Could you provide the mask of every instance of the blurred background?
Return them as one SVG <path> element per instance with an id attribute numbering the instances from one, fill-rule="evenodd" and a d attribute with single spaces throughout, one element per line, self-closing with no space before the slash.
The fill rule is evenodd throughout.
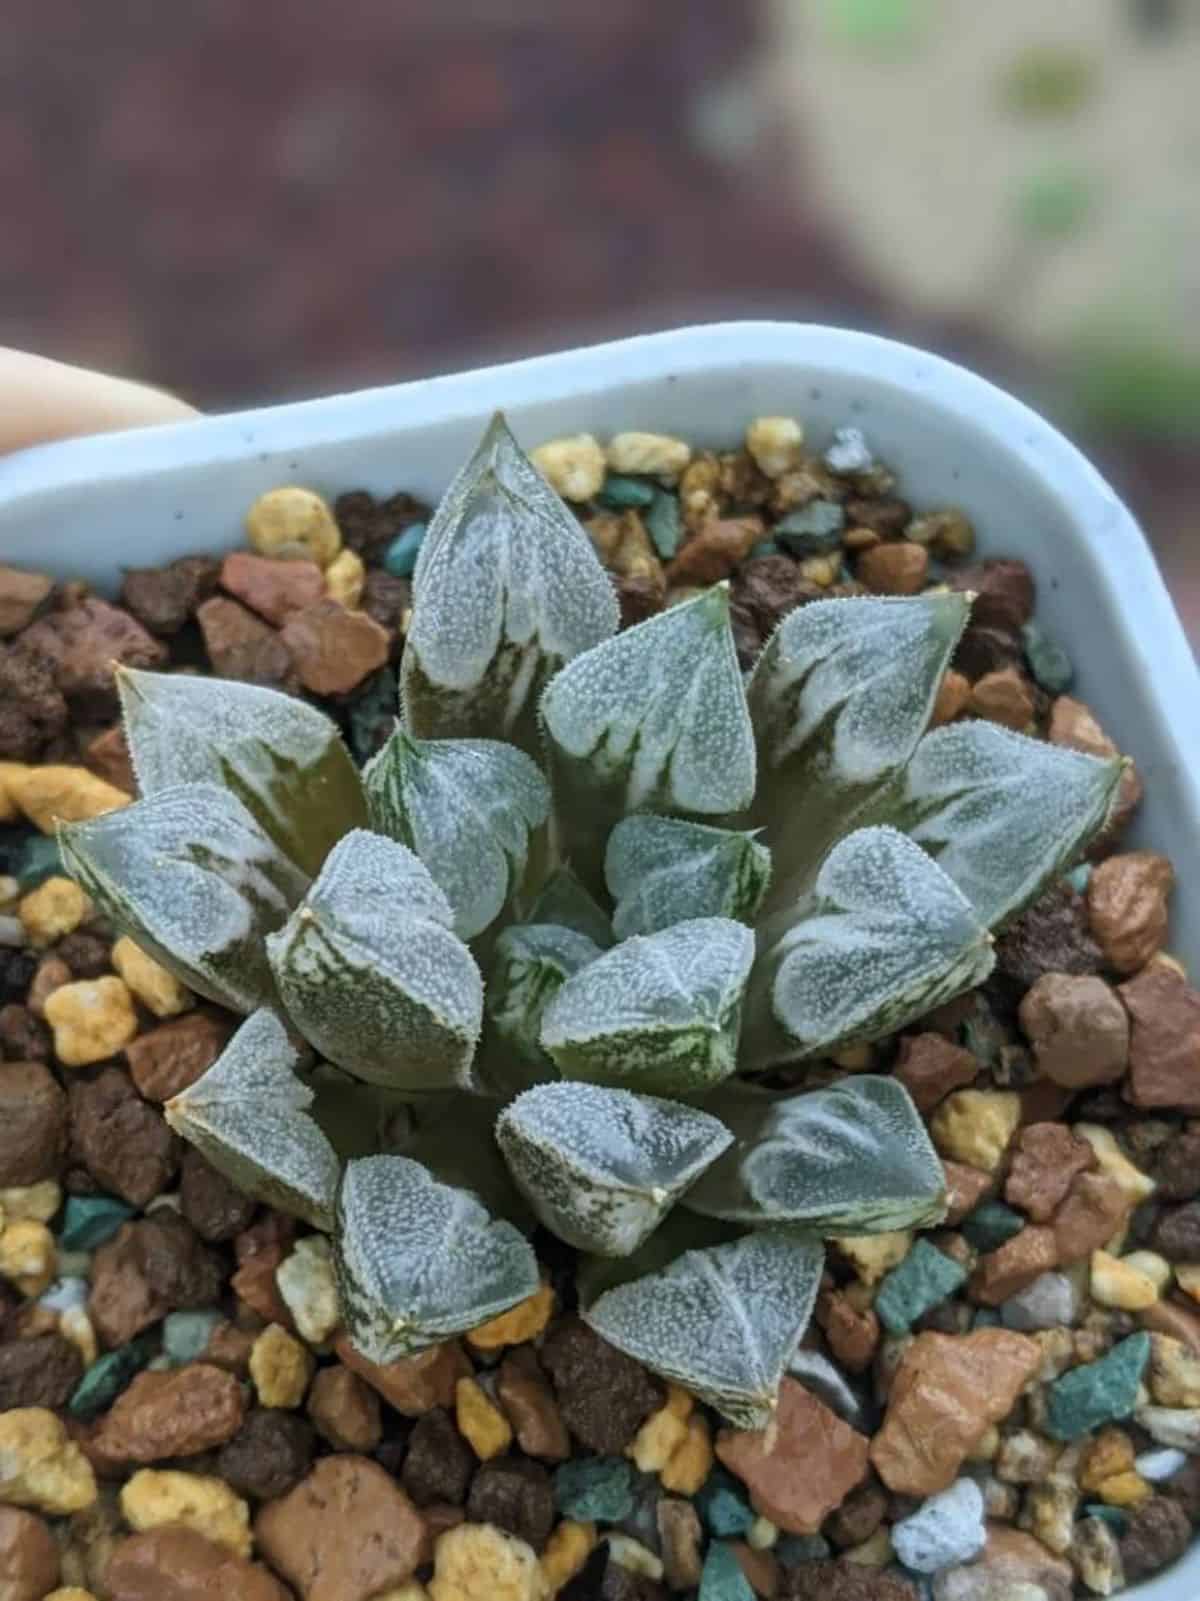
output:
<path id="1" fill-rule="evenodd" d="M 211 409 L 344 388 L 700 319 L 758 314 L 820 319 L 887 332 L 957 357 L 1020 393 L 1077 437 L 1130 502 L 1150 533 L 1194 639 L 1200 642 L 1200 0 L 799 0 L 122 0 L 4 0 L 0 32 L 0 341 L 149 378 Z"/>

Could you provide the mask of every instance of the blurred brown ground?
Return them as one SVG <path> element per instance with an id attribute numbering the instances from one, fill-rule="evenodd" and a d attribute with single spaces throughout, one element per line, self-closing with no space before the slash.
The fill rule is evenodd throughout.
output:
<path id="1" fill-rule="evenodd" d="M 989 329 L 912 311 L 869 274 L 817 206 L 800 151 L 745 89 L 769 48 L 767 9 L 749 0 L 322 0 L 5 0 L 0 35 L 0 341 L 144 376 L 211 407 L 331 390 L 708 317 L 771 314 L 857 324 L 916 341 L 966 361 L 1053 412 L 1099 460 L 1149 528 L 1192 628 L 1200 633 L 1200 577 L 1191 551 L 1200 517 L 1200 457 L 1195 440 L 1163 442 L 1086 426 L 1050 373 L 1014 353 Z"/>

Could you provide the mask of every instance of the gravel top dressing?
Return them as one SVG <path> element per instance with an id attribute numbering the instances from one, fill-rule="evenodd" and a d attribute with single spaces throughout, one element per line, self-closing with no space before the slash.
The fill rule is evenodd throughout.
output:
<path id="1" fill-rule="evenodd" d="M 1123 844 L 1142 784 L 1072 688 L 1072 662 L 1037 620 L 1035 573 L 1019 560 L 977 560 L 969 515 L 904 499 L 903 462 L 883 464 L 853 427 L 814 453 L 798 419 L 763 416 L 720 455 L 653 432 L 554 439 L 518 461 L 493 426 L 497 481 L 608 571 L 622 630 L 590 658 L 578 583 L 535 572 L 579 641 L 559 650 L 537 720 L 538 651 L 512 647 L 483 744 L 449 681 L 480 647 L 472 600 L 497 578 L 479 567 L 435 633 L 422 626 L 447 515 L 409 496 L 277 488 L 246 509 L 246 548 L 126 573 L 115 605 L 76 583 L 0 566 L 0 1598 L 9 1601 L 753 1601 L 1059 1601 L 1116 1594 L 1179 1559 L 1200 1523 L 1200 996 L 1164 945 L 1174 874 L 1165 856 Z M 208 675 L 274 691 L 333 720 L 365 782 L 369 820 L 301 828 L 276 850 L 300 767 L 332 808 L 359 788 L 280 714 L 271 785 L 231 763 L 210 806 L 232 808 L 230 865 L 180 835 L 167 802 L 144 858 L 119 833 L 197 732 L 188 711 Z M 876 794 L 871 759 L 916 716 L 952 751 L 955 727 L 1031 737 L 1027 856 L 1069 823 L 1081 841 L 1021 893 L 990 875 L 1010 844 L 980 831 L 987 782 L 929 808 L 905 750 Z M 220 949 L 183 947 L 200 913 L 181 895 L 149 950 L 98 910 L 180 855 L 243 895 Z M 776 694 L 851 787 L 835 807 L 804 791 L 801 833 L 827 862 L 818 876 L 776 839 L 797 798 L 771 792 L 801 738 L 776 727 Z M 546 847 L 547 785 L 531 759 L 544 735 L 572 877 L 550 876 L 527 923 L 488 931 Z M 680 694 L 712 728 L 698 755 L 637 698 L 702 631 Z M 402 985 L 417 1072 L 398 1097 L 373 1029 Z M 1039 762 L 1111 777 L 1095 819 L 1073 790 L 1043 807 Z M 382 968 L 353 965 L 383 925 L 374 893 L 394 868 L 405 908 Z M 866 835 L 895 888 L 866 910 L 852 844 Z M 379 1149 L 415 1150 L 445 1104 L 437 1177 Z M 234 691 L 204 713 L 217 739 L 251 734 Z M 730 1074 L 735 1055 L 759 1089 L 738 1103 L 700 1095 Z M 350 1026 L 311 975 L 352 971 Z M 813 921 L 788 924 L 779 894 L 790 873 Z M 592 861 L 580 820 L 603 814 L 611 843 Z M 929 682 L 893 667 L 909 628 Z M 320 957 L 295 955 L 315 926 L 341 931 Z M 432 741 L 428 707 L 467 739 Z M 518 1081 L 496 1039 L 535 1065 Z M 477 848 L 447 852 L 448 817 Z M 444 947 L 437 987 L 416 958 Z M 942 888 L 909 892 L 934 858 Z M 280 991 L 293 1034 L 260 1000 Z M 495 1201 L 494 1164 L 520 1210 Z M 683 892 L 672 850 L 693 851 Z M 771 1006 L 755 988 L 767 951 Z"/>

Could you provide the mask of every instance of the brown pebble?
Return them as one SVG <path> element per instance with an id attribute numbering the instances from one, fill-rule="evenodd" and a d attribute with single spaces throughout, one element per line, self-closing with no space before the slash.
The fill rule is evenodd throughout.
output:
<path id="1" fill-rule="evenodd" d="M 214 596 L 200 605 L 196 614 L 212 669 L 217 676 L 287 691 L 294 690 L 298 683 L 296 671 L 286 644 L 278 633 L 240 603 L 222 596 Z"/>
<path id="2" fill-rule="evenodd" d="M 128 612 L 92 596 L 69 610 L 52 612 L 35 623 L 22 634 L 22 649 L 39 653 L 52 662 L 55 681 L 77 720 L 94 723 L 112 720 L 119 712 L 113 669 L 118 665 L 134 668 L 159 669 L 167 663 L 167 650 Z"/>
<path id="3" fill-rule="evenodd" d="M 855 1546 L 870 1538 L 880 1526 L 887 1511 L 889 1499 L 887 1492 L 876 1482 L 868 1482 L 851 1492 L 827 1520 L 823 1530 L 826 1537 L 841 1550 Z"/>
<path id="4" fill-rule="evenodd" d="M 1121 1563 L 1127 1583 L 1134 1584 L 1176 1561 L 1190 1545 L 1193 1531 L 1187 1516 L 1179 1504 L 1166 1496 L 1154 1494 L 1133 1510 L 1129 1525 L 1119 1542 Z"/>
<path id="5" fill-rule="evenodd" d="M 861 552 L 856 565 L 856 576 L 873 594 L 908 596 L 917 594 L 924 585 L 929 565 L 929 552 L 923 547 L 908 541 L 901 541 L 896 543 L 882 544 Z"/>
<path id="6" fill-rule="evenodd" d="M 942 1163 L 946 1178 L 947 1202 L 946 1226 L 956 1227 L 984 1198 L 993 1187 L 994 1180 L 992 1175 L 969 1165 L 945 1159 Z"/>
<path id="7" fill-rule="evenodd" d="M 1117 994 L 1098 976 L 1049 973 L 1039 978 L 1022 999 L 1018 1013 L 1021 1026 L 1032 1047 L 1040 1070 L 1055 1083 L 1072 1090 L 1115 1082 L 1124 1076 L 1129 1060 L 1130 1025 Z"/>
<path id="8" fill-rule="evenodd" d="M 1076 1136 L 1062 1123 L 1040 1122 L 1025 1126 L 1018 1133 L 1004 1192 L 1007 1203 L 1027 1213 L 1035 1223 L 1048 1223 L 1077 1176 L 1096 1165 L 1095 1152 L 1088 1142 Z"/>
<path id="9" fill-rule="evenodd" d="M 771 1550 L 752 1547 L 744 1541 L 731 1541 L 730 1547 L 746 1580 L 756 1595 L 770 1601 L 778 1595 L 781 1575 L 779 1562 Z"/>
<path id="10" fill-rule="evenodd" d="M 214 1063 L 231 1036 L 232 1027 L 229 1015 L 198 1009 L 159 1025 L 140 1035 L 125 1048 L 125 1057 L 138 1092 L 148 1100 L 162 1104 L 189 1087 Z"/>
<path id="11" fill-rule="evenodd" d="M 551 1376 L 560 1409 L 569 1430 L 588 1449 L 604 1454 L 620 1454 L 633 1438 L 644 1419 L 663 1404 L 665 1393 L 662 1384 L 636 1361 L 601 1338 L 577 1317 L 563 1318 L 546 1337 L 541 1352 L 542 1364 Z"/>
<path id="12" fill-rule="evenodd" d="M 1145 1109 L 1163 1107 L 1190 1113 L 1200 1112 L 1200 993 L 1167 961 L 1155 960 L 1117 990 L 1131 1018 L 1130 1067 L 1124 1094 L 1133 1105 Z"/>
<path id="13" fill-rule="evenodd" d="M 237 1433 L 223 1445 L 216 1462 L 217 1473 L 239 1494 L 258 1500 L 271 1500 L 290 1491 L 306 1474 L 313 1458 L 315 1443 L 314 1431 L 305 1419 L 292 1412 L 279 1408 L 257 1408 L 248 1414 Z"/>
<path id="14" fill-rule="evenodd" d="M 471 1376 L 472 1367 L 459 1342 L 449 1341 L 388 1364 L 375 1364 L 360 1354 L 345 1334 L 340 1334 L 335 1341 L 336 1354 L 346 1366 L 367 1381 L 388 1404 L 407 1417 L 418 1417 L 434 1407 L 453 1409 L 457 1379 Z"/>
<path id="15" fill-rule="evenodd" d="M 324 600 L 290 615 L 281 630 L 281 637 L 293 659 L 302 684 L 313 693 L 324 695 L 348 693 L 388 660 L 390 643 L 387 632 L 364 611 L 349 611 L 336 601 Z"/>
<path id="16" fill-rule="evenodd" d="M 699 1517 L 691 1502 L 678 1497 L 662 1496 L 656 1503 L 656 1519 L 667 1586 L 673 1591 L 692 1589 L 699 1584 L 702 1572 L 701 1550 L 703 1541 L 703 1532 Z"/>
<path id="17" fill-rule="evenodd" d="M 0 1345 L 0 1413 L 13 1408 L 32 1407 L 54 1409 L 64 1406 L 83 1375 L 83 1360 L 78 1348 L 58 1332 L 48 1331 L 41 1334 L 6 1341 Z"/>
<path id="18" fill-rule="evenodd" d="M 974 715 L 1019 732 L 1027 731 L 1033 721 L 1035 706 L 1033 687 L 1016 667 L 1006 667 L 980 678 L 972 687 L 968 709 Z"/>
<path id="19" fill-rule="evenodd" d="M 66 1145 L 68 1100 L 46 1065 L 33 1061 L 0 1063 L 0 1187 L 25 1186 L 56 1176 Z"/>
<path id="20" fill-rule="evenodd" d="M 756 516 L 723 518 L 713 518 L 704 522 L 686 542 L 666 569 L 666 580 L 671 587 L 712 584 L 726 578 L 764 536 L 763 518 Z"/>
<path id="21" fill-rule="evenodd" d="M 970 1052 L 952 1044 L 937 1033 L 928 1032 L 902 1037 L 894 1074 L 911 1096 L 918 1110 L 923 1114 L 930 1113 L 950 1092 L 973 1083 L 981 1065 Z"/>
<path id="22" fill-rule="evenodd" d="M 1105 759 L 1110 759 L 1120 754 L 1116 745 L 1104 732 L 1091 710 L 1083 703 L 1069 696 L 1058 696 L 1052 704 L 1047 736 L 1050 742 Z M 1110 846 L 1119 838 L 1141 802 L 1143 787 L 1137 769 L 1130 762 L 1120 780 L 1111 818 L 1098 845 Z"/>
<path id="23" fill-rule="evenodd" d="M 120 724 L 114 724 L 90 740 L 84 750 L 84 760 L 88 768 L 106 782 L 130 795 L 137 795 L 138 787 L 124 731 Z"/>
<path id="24" fill-rule="evenodd" d="M 1173 1134 L 1156 1152 L 1151 1167 L 1151 1175 L 1157 1183 L 1159 1198 L 1168 1201 L 1184 1201 L 1200 1196 L 1200 1128 L 1189 1128 Z"/>
<path id="25" fill-rule="evenodd" d="M 165 1189 L 177 1170 L 182 1147 L 158 1110 L 139 1096 L 129 1075 L 122 1069 L 111 1065 L 91 1078 L 73 1078 L 69 1090 L 71 1147 L 72 1157 L 83 1165 L 101 1188 L 141 1208 Z"/>
<path id="26" fill-rule="evenodd" d="M 209 1307 L 218 1299 L 224 1276 L 222 1261 L 203 1244 L 183 1219 L 173 1212 L 160 1210 L 145 1218 L 123 1225 L 114 1238 L 98 1248 L 92 1259 L 89 1315 L 102 1344 L 109 1350 L 125 1344 L 137 1334 L 163 1318 L 169 1311 Z"/>
<path id="27" fill-rule="evenodd" d="M 25 1006 L 15 1003 L 10 1003 L 0 1008 L 0 1059 L 15 1063 L 48 1062 L 52 1054 L 51 1037 L 48 1027 Z"/>
<path id="28" fill-rule="evenodd" d="M 281 1295 L 276 1279 L 276 1272 L 286 1253 L 284 1246 L 276 1243 L 243 1260 L 230 1280 L 230 1288 L 235 1296 L 267 1324 L 278 1324 L 291 1332 L 295 1327 L 291 1312 Z"/>
<path id="29" fill-rule="evenodd" d="M 104 1574 L 108 1601 L 293 1601 L 292 1595 L 264 1564 L 248 1561 L 190 1528 L 171 1524 L 125 1538 L 115 1549 Z"/>
<path id="30" fill-rule="evenodd" d="M 1174 884 L 1174 872 L 1168 858 L 1152 851 L 1136 851 L 1115 855 L 1095 866 L 1086 889 L 1090 927 L 1110 966 L 1122 974 L 1133 974 L 1143 967 L 1165 943 L 1168 921 L 1168 899 Z"/>
<path id="31" fill-rule="evenodd" d="M 57 1584 L 59 1576 L 59 1554 L 45 1521 L 33 1513 L 13 1506 L 0 1504 L 0 1598 L 4 1601 L 41 1601 Z"/>
<path id="32" fill-rule="evenodd" d="M 1011 558 L 987 561 L 957 570 L 951 580 L 952 587 L 959 592 L 971 592 L 974 596 L 971 615 L 974 626 L 1017 632 L 1032 617 L 1035 600 L 1034 578 L 1025 563 Z"/>
<path id="33" fill-rule="evenodd" d="M 1115 1179 L 1104 1173 L 1086 1172 L 1075 1179 L 1069 1192 L 1054 1218 L 1053 1225 L 1059 1264 L 1068 1266 L 1090 1255 L 1092 1251 L 1104 1247 L 1122 1225 L 1130 1209 L 1130 1198 Z"/>
<path id="34" fill-rule="evenodd" d="M 111 954 L 111 941 L 79 928 L 59 940 L 55 948 L 58 955 L 70 969 L 75 980 L 89 980 L 98 978 L 112 971 Z"/>
<path id="35" fill-rule="evenodd" d="M 318 1432 L 336 1450 L 368 1454 L 376 1449 L 382 1438 L 380 1402 L 377 1393 L 359 1376 L 340 1363 L 318 1369 L 308 1394 L 307 1412 Z"/>
<path id="36" fill-rule="evenodd" d="M 244 1329 L 227 1320 L 222 1320 L 213 1329 L 202 1354 L 203 1360 L 225 1369 L 243 1379 L 248 1378 L 250 1354 L 257 1336 L 257 1325 L 254 1330 Z"/>
<path id="37" fill-rule="evenodd" d="M 231 1239 L 249 1224 L 257 1208 L 257 1203 L 234 1185 L 195 1149 L 188 1149 L 183 1156 L 180 1177 L 181 1213 L 205 1242 L 216 1243 Z"/>
<path id="38" fill-rule="evenodd" d="M 55 582 L 47 575 L 0 564 L 0 639 L 7 639 L 18 634 L 30 624 L 49 600 Z"/>
<path id="39" fill-rule="evenodd" d="M 815 1315 L 836 1360 L 852 1373 L 865 1372 L 873 1360 L 881 1339 L 881 1330 L 877 1314 L 869 1307 L 859 1311 L 841 1291 L 825 1290 L 819 1295 Z"/>
<path id="40" fill-rule="evenodd" d="M 1027 1286 L 1058 1263 L 1058 1250 L 1054 1230 L 1033 1223 L 999 1247 L 983 1256 L 968 1283 L 968 1293 L 972 1299 L 986 1306 L 997 1306 Z"/>
<path id="41" fill-rule="evenodd" d="M 243 1391 L 235 1376 L 207 1363 L 196 1362 L 168 1372 L 144 1372 L 136 1376 L 102 1419 L 95 1437 L 96 1448 L 109 1459 L 142 1464 L 193 1455 L 226 1443 L 240 1427 L 244 1411 Z"/>
<path id="42" fill-rule="evenodd" d="M 164 567 L 126 570 L 121 591 L 122 604 L 153 634 L 168 637 L 178 633 L 203 601 L 213 593 L 217 585 L 220 563 L 217 558 L 205 555 L 181 557 Z"/>
<path id="43" fill-rule="evenodd" d="M 570 1455 L 570 1443 L 566 1427 L 550 1386 L 531 1346 L 522 1346 L 510 1350 L 502 1361 L 497 1378 L 497 1398 L 513 1429 L 520 1449 L 528 1455 L 542 1460 L 563 1461 Z"/>
<path id="44" fill-rule="evenodd" d="M 951 722 L 965 710 L 971 694 L 971 683 L 963 673 L 949 668 L 945 673 L 937 691 L 930 721 L 931 727 L 938 727 Z"/>
<path id="45" fill-rule="evenodd" d="M 52 953 L 43 957 L 39 963 L 26 996 L 26 1005 L 37 1018 L 44 1019 L 46 1002 L 55 991 L 72 980 L 71 969 L 58 955 Z"/>
<path id="46" fill-rule="evenodd" d="M 503 1456 L 483 1463 L 475 1474 L 467 1499 L 466 1512 L 469 1521 L 501 1528 L 540 1552 L 556 1522 L 556 1506 L 552 1481 L 546 1469 L 539 1463 L 517 1456 Z"/>
<path id="47" fill-rule="evenodd" d="M 263 557 L 244 551 L 233 551 L 226 557 L 221 567 L 220 582 L 222 588 L 274 626 L 280 627 L 290 615 L 320 600 L 325 592 L 325 580 L 320 567 L 314 562 Z"/>

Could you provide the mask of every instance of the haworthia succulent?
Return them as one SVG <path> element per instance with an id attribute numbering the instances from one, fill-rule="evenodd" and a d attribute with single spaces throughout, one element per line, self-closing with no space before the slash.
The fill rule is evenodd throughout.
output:
<path id="1" fill-rule="evenodd" d="M 501 416 L 496 416 L 473 457 L 453 481 L 428 528 L 414 574 L 414 606 L 403 658 L 401 687 L 406 727 L 416 737 L 503 736 L 536 750 L 534 708 L 547 680 L 559 667 L 615 633 L 619 618 L 616 594 L 583 529 L 520 450 Z"/>
<path id="2" fill-rule="evenodd" d="M 470 1087 L 472 1058 L 482 1017 L 482 979 L 469 951 L 452 931 L 453 915 L 447 899 L 415 855 L 401 845 L 365 831 L 354 831 L 338 843 L 303 902 L 282 931 L 267 940 L 267 951 L 285 1007 L 301 1032 L 325 1056 L 364 1081 L 411 1093 Z"/>
<path id="3" fill-rule="evenodd" d="M 501 1114 L 495 1134 L 511 1171 L 540 1221 L 577 1249 L 608 1256 L 626 1256 L 638 1248 L 691 1183 L 731 1142 L 732 1136 L 716 1117 L 679 1103 L 583 1083 L 549 1083 L 526 1091 Z"/>
<path id="4" fill-rule="evenodd" d="M 605 862 L 606 884 L 616 904 L 613 925 L 618 938 L 652 933 L 693 918 L 717 916 L 753 924 L 772 872 L 770 852 L 751 835 L 681 820 L 642 814 L 620 821 L 609 838 Z"/>
<path id="5" fill-rule="evenodd" d="M 758 749 L 760 776 L 752 816 L 763 827 L 775 861 L 774 901 L 794 896 L 806 873 L 810 878 L 831 843 L 851 826 L 855 815 L 887 786 L 908 761 L 928 723 L 939 682 L 968 617 L 969 603 L 965 595 L 948 593 L 906 599 L 855 598 L 818 602 L 796 609 L 785 617 L 760 656 L 746 691 Z"/>
<path id="6" fill-rule="evenodd" d="M 557 1077 L 553 1062 L 539 1044 L 544 1011 L 567 980 L 602 954 L 600 947 L 575 930 L 547 924 L 518 924 L 509 927 L 497 940 L 487 991 L 487 1011 L 495 1031 L 505 1048 L 539 1070 L 538 1076 Z"/>
<path id="7" fill-rule="evenodd" d="M 1125 765 L 1119 759 L 1103 760 L 1038 741 L 985 721 L 970 721 L 935 730 L 922 740 L 904 775 L 901 794 L 888 808 L 889 819 L 915 839 L 964 892 L 982 923 L 993 927 L 1020 911 L 1050 878 L 1073 863 L 1107 818 Z"/>
<path id="8" fill-rule="evenodd" d="M 630 629 L 577 658 L 552 681 L 542 700 L 542 717 L 550 748 L 557 817 L 568 859 L 589 885 L 601 881 L 605 833 L 624 815 L 641 810 L 713 817 L 741 810 L 751 803 L 755 781 L 754 741 L 730 626 L 727 586 L 717 586 Z"/>
<path id="9" fill-rule="evenodd" d="M 796 1224 L 825 1234 L 882 1232 L 931 1226 L 945 1214 L 945 1177 L 942 1165 L 906 1089 L 894 1078 L 860 1073 L 826 1089 L 779 1097 L 762 1094 L 717 1096 L 710 1106 L 734 1134 L 733 1146 L 708 1167 L 687 1194 L 684 1204 L 698 1212 L 749 1225 Z"/>
<path id="10" fill-rule="evenodd" d="M 614 943 L 614 933 L 608 916 L 570 868 L 563 866 L 551 873 L 528 908 L 524 921 L 529 924 L 550 924 L 567 928 L 585 936 L 600 948 L 607 949 Z"/>
<path id="11" fill-rule="evenodd" d="M 130 755 L 141 793 L 147 796 L 180 784 L 207 783 L 223 786 L 239 798 L 278 847 L 309 875 L 315 874 L 331 848 L 347 830 L 366 824 L 366 806 L 358 774 L 334 723 L 305 701 L 269 689 L 186 674 L 160 674 L 121 668 L 115 672 Z"/>
<path id="12" fill-rule="evenodd" d="M 275 845 L 241 802 L 228 791 L 209 784 L 190 784 L 162 790 L 132 805 L 85 822 L 60 826 L 59 844 L 67 868 L 114 923 L 197 993 L 244 1014 L 275 1001 L 275 987 L 264 949 L 264 938 L 283 924 L 307 887 L 308 879 Z"/>
<path id="13" fill-rule="evenodd" d="M 743 990 L 753 961 L 754 939 L 749 929 L 728 919 L 706 918 L 682 923 L 653 935 L 625 940 L 565 982 L 544 1013 L 540 1043 L 566 1077 L 658 1094 L 685 1094 L 700 1091 L 730 1076 L 735 1066 Z"/>
<path id="14" fill-rule="evenodd" d="M 348 1163 L 338 1191 L 334 1259 L 343 1312 L 352 1342 L 371 1362 L 389 1363 L 490 1320 L 535 1292 L 539 1283 L 537 1258 L 522 1234 L 508 1222 L 493 1220 L 472 1193 L 440 1183 L 418 1163 L 405 1157 L 379 1156 Z"/>
<path id="15" fill-rule="evenodd" d="M 363 771 L 372 828 L 413 850 L 445 893 L 455 914 L 455 930 L 464 941 L 476 937 L 496 919 L 524 872 L 531 831 L 545 823 L 549 810 L 549 786 L 535 763 L 515 747 L 493 739 L 416 740 L 399 728 Z"/>
<path id="16" fill-rule="evenodd" d="M 751 985 L 743 1061 L 756 1067 L 825 1053 L 846 1042 L 872 1039 L 890 1033 L 985 978 L 995 962 L 990 939 L 963 893 L 919 847 L 894 829 L 877 827 L 856 830 L 830 852 L 817 876 L 812 896 L 798 908 L 792 924 L 759 955 Z"/>
<path id="17" fill-rule="evenodd" d="M 786 1364 L 811 1314 L 823 1268 L 823 1250 L 817 1241 L 766 1229 L 724 1245 L 685 1253 L 663 1270 L 606 1291 L 585 1310 L 585 1319 L 601 1336 L 658 1373 L 689 1390 L 741 1428 L 762 1428 L 769 1423 Z"/>
<path id="18" fill-rule="evenodd" d="M 266 1203 L 293 1214 L 326 1231 L 332 1229 L 339 1163 L 333 1148 L 309 1113 L 314 1093 L 295 1075 L 300 1056 L 276 1013 L 265 1009 L 254 1012 L 241 1026 L 217 1061 L 193 1084 L 166 1103 L 165 1116 L 171 1127 L 194 1145 L 233 1183 Z"/>

